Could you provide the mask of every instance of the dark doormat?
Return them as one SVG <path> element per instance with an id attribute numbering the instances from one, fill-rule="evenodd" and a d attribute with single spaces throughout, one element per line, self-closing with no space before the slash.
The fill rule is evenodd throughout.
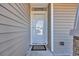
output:
<path id="1" fill-rule="evenodd" d="M 33 45 L 31 50 L 34 51 L 39 51 L 46 50 L 46 46 L 44 45 Z"/>

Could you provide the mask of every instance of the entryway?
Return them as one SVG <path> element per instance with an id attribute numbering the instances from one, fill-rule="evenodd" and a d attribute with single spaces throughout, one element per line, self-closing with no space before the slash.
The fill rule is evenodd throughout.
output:
<path id="1" fill-rule="evenodd" d="M 48 6 L 47 5 L 44 7 L 40 6 L 40 7 L 33 6 L 33 5 L 32 3 L 31 10 L 31 41 L 32 49 L 30 49 L 34 51 L 37 50 L 46 50 L 46 47 L 48 43 Z"/>

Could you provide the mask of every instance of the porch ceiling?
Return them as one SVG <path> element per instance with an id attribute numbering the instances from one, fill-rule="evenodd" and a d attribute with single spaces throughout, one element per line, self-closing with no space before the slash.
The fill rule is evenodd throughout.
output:
<path id="1" fill-rule="evenodd" d="M 48 7 L 48 3 L 31 3 L 31 5 L 30 3 L 31 7 L 40 7 L 38 8 L 44 7 Z"/>

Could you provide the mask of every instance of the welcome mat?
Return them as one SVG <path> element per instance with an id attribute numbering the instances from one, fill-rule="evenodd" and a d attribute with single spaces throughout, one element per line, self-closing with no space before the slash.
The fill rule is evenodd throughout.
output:
<path id="1" fill-rule="evenodd" d="M 44 45 L 33 45 L 31 50 L 33 51 L 37 51 L 46 50 L 46 46 Z"/>

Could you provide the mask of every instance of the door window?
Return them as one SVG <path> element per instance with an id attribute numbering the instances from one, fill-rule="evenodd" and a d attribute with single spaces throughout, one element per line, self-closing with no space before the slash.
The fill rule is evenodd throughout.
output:
<path id="1" fill-rule="evenodd" d="M 36 34 L 39 35 L 43 35 L 43 24 L 44 24 L 43 20 L 38 20 L 36 24 Z"/>

